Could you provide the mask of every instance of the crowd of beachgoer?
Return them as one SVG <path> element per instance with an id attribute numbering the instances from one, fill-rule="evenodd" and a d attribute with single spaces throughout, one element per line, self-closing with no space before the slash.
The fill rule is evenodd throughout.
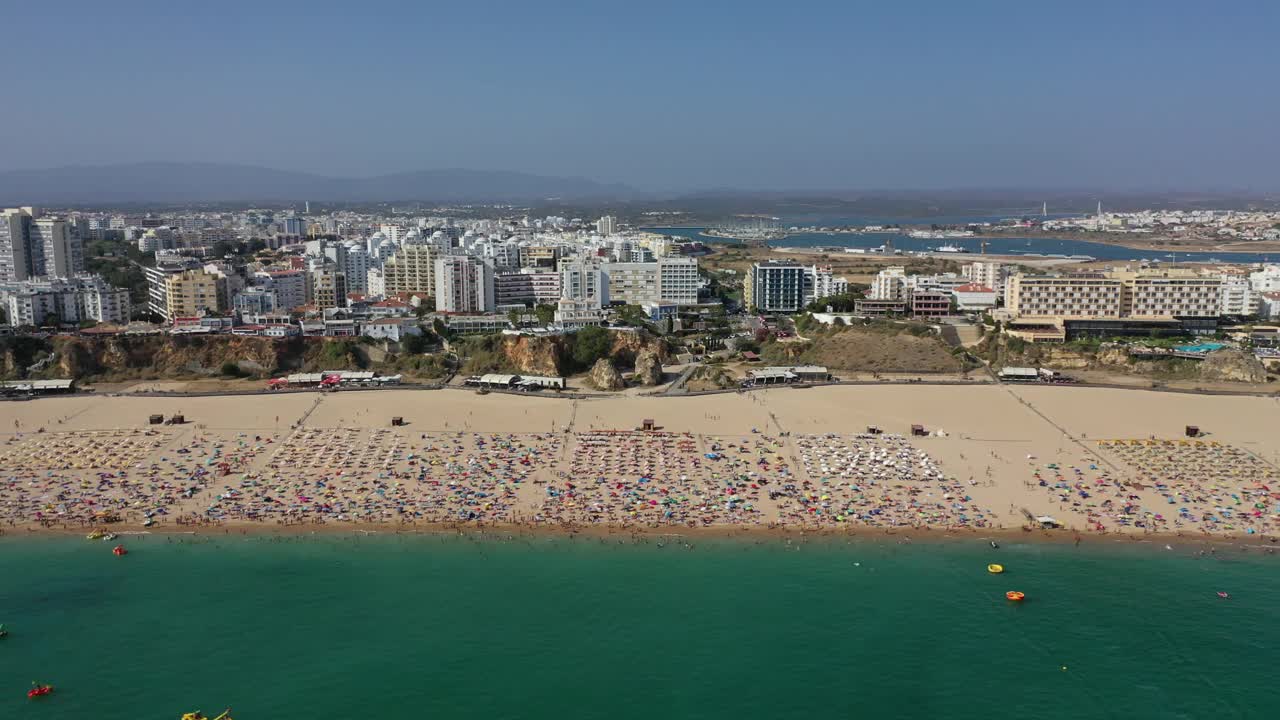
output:
<path id="1" fill-rule="evenodd" d="M 518 489 L 558 460 L 562 441 L 560 434 L 517 434 L 425 433 L 415 437 L 390 430 L 374 430 L 365 435 L 360 430 L 300 430 L 286 441 L 287 450 L 262 470 L 248 473 L 216 494 L 204 515 L 217 520 L 269 520 L 290 523 L 342 521 L 364 523 L 401 522 L 510 522 L 517 519 Z M 341 443 L 358 443 L 349 454 L 342 453 Z M 294 464 L 291 459 L 310 455 L 318 459 Z"/>
<path id="2" fill-rule="evenodd" d="M 973 500 L 974 479 L 960 480 L 906 437 L 882 434 L 768 435 L 722 436 L 656 431 L 602 431 L 519 434 L 459 432 L 415 433 L 402 428 L 298 428 L 286 436 L 211 433 L 197 425 L 193 428 L 14 433 L 0 443 L 0 520 L 10 524 L 83 525 L 115 520 L 137 523 L 255 521 L 287 523 L 509 523 L 632 526 L 761 526 L 847 528 L 988 528 L 996 526 L 994 513 Z M 1048 502 L 1034 508 L 1101 531 L 1273 534 L 1280 532 L 1280 470 L 1257 454 L 1215 440 L 1099 440 L 1076 457 L 1059 452 L 1056 463 L 1027 457 L 1029 491 L 1041 487 Z"/>
<path id="3" fill-rule="evenodd" d="M 129 468 L 150 457 L 173 440 L 173 434 L 155 430 L 115 429 L 94 431 L 22 433 L 8 437 L 0 454 L 0 469 L 19 469 L 32 468 L 62 470 L 108 470 Z"/>
<path id="4" fill-rule="evenodd" d="M 748 438 L 703 437 L 688 433 L 597 431 L 577 434 L 569 470 L 545 487 L 535 520 L 540 522 L 629 525 L 720 525 L 765 524 L 770 520 L 766 505 L 768 486 L 790 479 L 791 470 L 781 438 L 755 434 Z"/>
<path id="5" fill-rule="evenodd" d="M 1119 460 L 1126 472 L 1113 472 L 1095 462 L 1086 461 L 1075 465 L 1048 464 L 1034 469 L 1032 482 L 1045 489 L 1063 511 L 1070 510 L 1085 515 L 1089 530 L 1104 532 L 1129 529 L 1145 532 L 1274 534 L 1280 530 L 1280 472 L 1270 463 L 1248 451 L 1221 442 L 1192 439 L 1101 440 L 1096 443 L 1101 454 Z"/>
<path id="6" fill-rule="evenodd" d="M 97 522 L 124 521 L 151 524 L 181 512 L 180 508 L 205 492 L 216 479 L 245 470 L 271 441 L 243 433 L 229 438 L 197 430 L 188 435 L 139 430 L 70 433 L 44 433 L 18 441 L 4 457 L 0 478 L 0 517 L 11 523 L 30 522 L 52 525 L 80 525 Z M 60 453 L 79 453 L 75 458 L 65 458 Z"/>
<path id="7" fill-rule="evenodd" d="M 976 505 L 965 483 L 947 475 L 937 461 L 899 435 L 883 434 L 863 434 L 852 436 L 826 434 L 794 436 L 805 478 L 784 486 L 772 494 L 778 503 L 780 522 L 785 525 L 822 526 L 860 525 L 889 528 L 925 526 L 947 528 L 985 528 L 993 526 L 994 512 Z"/>

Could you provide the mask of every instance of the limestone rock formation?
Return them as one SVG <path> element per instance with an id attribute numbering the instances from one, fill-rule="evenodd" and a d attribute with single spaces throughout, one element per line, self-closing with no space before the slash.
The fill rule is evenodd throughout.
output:
<path id="1" fill-rule="evenodd" d="M 601 358 L 595 364 L 589 374 L 590 385 L 599 390 L 614 391 L 623 389 L 625 384 L 621 375 L 611 361 L 607 358 Z"/>
<path id="2" fill-rule="evenodd" d="M 661 360 L 656 352 L 650 348 L 645 348 L 640 351 L 636 358 L 635 365 L 635 379 L 638 384 L 646 386 L 660 385 L 664 379 Z"/>
<path id="3" fill-rule="evenodd" d="M 1258 383 L 1266 382 L 1267 374 L 1263 365 L 1253 354 L 1234 349 L 1223 349 L 1209 353 L 1201 364 L 1200 375 L 1202 379 L 1216 381 Z"/>

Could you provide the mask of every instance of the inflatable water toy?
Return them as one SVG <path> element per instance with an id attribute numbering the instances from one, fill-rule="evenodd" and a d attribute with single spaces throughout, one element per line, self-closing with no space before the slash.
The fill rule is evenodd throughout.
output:
<path id="1" fill-rule="evenodd" d="M 988 572 L 994 574 L 998 574 L 1003 573 L 1004 569 L 1002 565 L 998 564 L 989 564 L 987 567 Z"/>
<path id="2" fill-rule="evenodd" d="M 1230 597 L 1228 593 L 1223 591 L 1218 591 L 1217 594 L 1218 597 L 1224 599 L 1229 599 L 1229 596 Z"/>
<path id="3" fill-rule="evenodd" d="M 991 542 L 990 540 L 990 544 L 993 549 L 999 549 L 999 545 L 996 541 L 992 540 Z"/>
<path id="4" fill-rule="evenodd" d="M 199 711 L 185 713 L 181 716 L 181 720 L 234 720 L 230 715 L 231 709 L 226 709 L 215 718 L 210 719 L 210 718 Z"/>
<path id="5" fill-rule="evenodd" d="M 33 686 L 27 693 L 27 697 L 32 699 L 49 695 L 53 692 L 53 686 L 45 684 L 44 685 L 33 682 Z"/>
<path id="6" fill-rule="evenodd" d="M 128 552 L 123 545 L 117 545 L 112 550 L 113 554 L 117 556 L 125 556 Z"/>
<path id="7" fill-rule="evenodd" d="M 86 539 L 91 540 L 99 540 L 105 537 L 106 535 L 105 531 L 98 529 L 92 532 L 86 536 Z"/>
<path id="8" fill-rule="evenodd" d="M 1025 595 L 1022 591 L 1007 591 L 1006 594 L 1006 598 L 1011 601 L 1019 602 L 1025 599 Z"/>

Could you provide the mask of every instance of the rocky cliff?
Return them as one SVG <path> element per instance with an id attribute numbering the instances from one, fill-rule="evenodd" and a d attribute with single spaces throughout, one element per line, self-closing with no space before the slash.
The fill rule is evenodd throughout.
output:
<path id="1" fill-rule="evenodd" d="M 300 370 L 335 369 L 355 369 L 368 366 L 368 356 L 355 341 L 349 339 L 301 338 L 280 339 L 223 335 L 213 336 L 134 336 L 116 335 L 42 338 L 8 338 L 0 346 L 0 372 L 6 378 L 29 377 L 60 377 L 105 380 L 181 378 L 216 375 L 230 362 L 245 374 L 262 376 Z"/>
<path id="2" fill-rule="evenodd" d="M 1251 354 L 1235 349 L 1223 349 L 1209 354 L 1204 360 L 1186 359 L 1172 357 L 1164 358 L 1136 357 L 1130 354 L 1128 347 L 1121 345 L 1109 345 L 1093 348 L 1087 346 L 1015 343 L 1010 343 L 1007 338 L 1002 337 L 994 344 L 984 340 L 986 354 L 995 366 L 1036 366 L 1068 371 L 1075 370 L 1100 370 L 1152 377 L 1223 382 L 1264 383 L 1267 379 L 1267 369 Z"/>
<path id="3" fill-rule="evenodd" d="M 465 371 L 471 373 L 496 372 L 510 372 L 535 375 L 561 376 L 572 373 L 576 335 L 569 334 L 549 336 L 509 335 L 467 338 L 456 343 L 455 351 L 466 357 Z M 618 367 L 633 367 L 641 355 L 648 354 L 660 364 L 669 357 L 669 348 L 664 340 L 643 332 L 611 331 L 607 357 Z"/>

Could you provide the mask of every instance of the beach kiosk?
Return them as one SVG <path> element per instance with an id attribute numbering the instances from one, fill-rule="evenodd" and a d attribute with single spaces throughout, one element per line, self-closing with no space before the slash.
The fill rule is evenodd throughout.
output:
<path id="1" fill-rule="evenodd" d="M 651 432 L 656 429 L 655 420 L 650 418 L 642 419 L 642 425 L 640 429 L 646 432 Z"/>
<path id="2" fill-rule="evenodd" d="M 164 423 L 164 418 L 163 414 L 151 414 L 149 417 L 149 425 L 160 425 Z"/>
<path id="3" fill-rule="evenodd" d="M 1185 433 L 1186 437 L 1196 438 L 1201 436 L 1201 432 L 1198 426 L 1191 425 L 1187 425 L 1185 428 Z"/>
<path id="4" fill-rule="evenodd" d="M 393 416 L 391 419 L 391 426 L 395 427 L 404 426 L 404 420 L 402 416 Z"/>
<path id="5" fill-rule="evenodd" d="M 923 425 L 917 424 L 913 424 L 911 427 L 911 432 L 912 436 L 917 437 L 927 437 L 929 434 Z"/>

